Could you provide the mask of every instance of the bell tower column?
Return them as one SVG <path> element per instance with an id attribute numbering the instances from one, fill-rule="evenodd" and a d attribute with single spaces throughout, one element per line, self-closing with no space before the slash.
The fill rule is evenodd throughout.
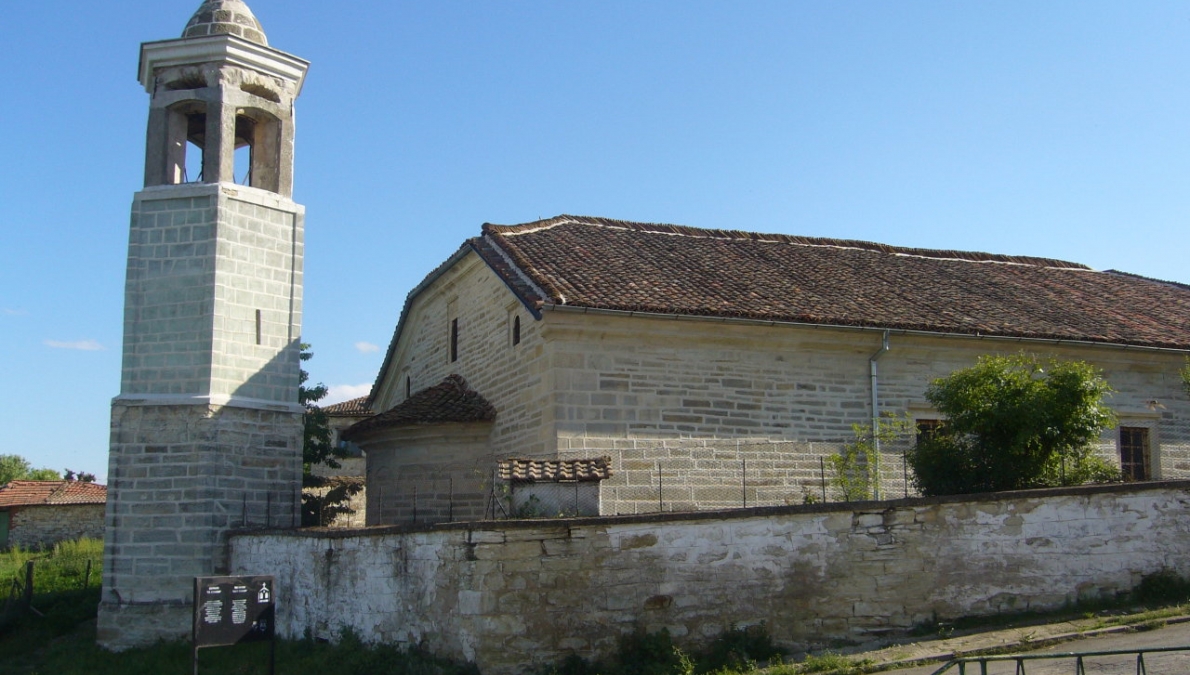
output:
<path id="1" fill-rule="evenodd" d="M 298 403 L 304 208 L 292 201 L 294 103 L 302 86 L 309 63 L 270 47 L 258 21 L 242 0 L 205 0 L 177 39 L 142 44 L 138 77 L 150 96 L 144 187 L 133 199 L 126 282 L 121 393 L 113 400 L 103 582 L 97 641 L 118 650 L 190 634 L 193 577 L 225 573 L 227 532 L 240 528 L 295 527 L 299 523 L 303 409 Z"/>

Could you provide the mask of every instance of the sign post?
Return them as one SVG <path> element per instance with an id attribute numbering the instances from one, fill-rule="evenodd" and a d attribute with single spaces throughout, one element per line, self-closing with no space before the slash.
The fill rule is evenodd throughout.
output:
<path id="1" fill-rule="evenodd" d="M 203 647 L 224 646 L 266 640 L 270 642 L 269 675 L 275 672 L 275 584 L 273 576 L 247 576 L 235 577 L 194 577 L 192 648 L 193 668 L 194 675 L 198 675 L 198 650 Z"/>

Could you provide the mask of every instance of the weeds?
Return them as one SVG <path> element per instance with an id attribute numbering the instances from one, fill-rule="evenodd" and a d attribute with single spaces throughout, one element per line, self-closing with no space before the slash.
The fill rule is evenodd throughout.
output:
<path id="1" fill-rule="evenodd" d="M 872 661 L 865 659 L 859 660 L 829 652 L 821 655 L 809 655 L 801 664 L 797 664 L 797 675 L 819 673 L 833 675 L 860 675 L 866 672 Z"/>
<path id="2" fill-rule="evenodd" d="M 1172 602 L 1184 602 L 1190 599 L 1190 582 L 1182 578 L 1175 571 L 1164 569 L 1145 576 L 1133 591 L 1132 596 L 1135 601 L 1145 605 L 1163 605 Z"/>

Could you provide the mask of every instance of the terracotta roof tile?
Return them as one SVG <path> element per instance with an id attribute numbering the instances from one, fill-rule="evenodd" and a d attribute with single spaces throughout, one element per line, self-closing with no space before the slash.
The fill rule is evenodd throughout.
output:
<path id="1" fill-rule="evenodd" d="M 521 482 L 576 482 L 599 481 L 609 478 L 613 475 L 610 457 L 588 459 L 558 460 L 508 459 L 499 461 L 499 475 L 502 480 Z"/>
<path id="2" fill-rule="evenodd" d="M 379 429 L 410 425 L 479 422 L 489 422 L 495 419 L 496 411 L 490 402 L 468 387 L 464 379 L 455 373 L 447 377 L 439 384 L 417 392 L 404 401 L 385 412 L 378 414 L 354 424 L 342 432 L 341 437 L 346 440 L 353 440 Z"/>
<path id="3" fill-rule="evenodd" d="M 106 504 L 106 486 L 78 481 L 38 481 L 16 480 L 0 487 L 0 507 L 78 504 Z"/>
<path id="4" fill-rule="evenodd" d="M 331 417 L 355 417 L 372 415 L 371 410 L 366 407 L 365 403 L 369 397 L 365 396 L 334 404 L 320 407 L 322 411 Z"/>
<path id="5" fill-rule="evenodd" d="M 517 226 L 483 225 L 483 236 L 470 244 L 525 302 L 601 309 L 996 336 L 1071 340 L 1190 349 L 1190 287 L 1126 274 L 1094 271 L 1084 265 L 1045 258 L 895 247 L 876 243 L 637 223 L 590 217 L 562 216 Z"/>

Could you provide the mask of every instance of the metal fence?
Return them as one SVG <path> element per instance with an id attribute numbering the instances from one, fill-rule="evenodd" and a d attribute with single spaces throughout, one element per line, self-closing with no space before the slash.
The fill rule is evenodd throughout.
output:
<path id="1" fill-rule="evenodd" d="M 904 454 L 898 447 L 882 452 L 872 467 L 865 460 L 849 466 L 844 478 L 829 458 L 837 456 L 843 444 L 787 441 L 730 441 L 718 443 L 690 440 L 640 444 L 633 448 L 616 448 L 606 451 L 612 458 L 613 476 L 602 483 L 600 512 L 604 515 L 742 508 L 849 501 L 876 498 L 898 498 L 915 494 L 908 482 Z"/>
<path id="2" fill-rule="evenodd" d="M 499 480 L 494 463 L 414 469 L 368 486 L 369 522 L 417 526 L 443 522 L 692 511 L 857 501 L 867 499 L 886 500 L 917 496 L 907 458 L 912 438 L 884 445 L 872 466 L 863 460 L 848 466 L 849 475 L 841 475 L 839 466 L 832 461 L 851 439 L 832 441 L 685 439 L 583 439 L 585 447 L 561 451 L 554 458 L 564 460 L 610 457 L 611 477 L 597 482 L 520 482 Z M 1190 478 L 1190 430 L 1180 424 L 1151 422 L 1151 478 Z M 1119 450 L 1109 431 L 1099 449 L 1103 457 L 1119 466 Z"/>

